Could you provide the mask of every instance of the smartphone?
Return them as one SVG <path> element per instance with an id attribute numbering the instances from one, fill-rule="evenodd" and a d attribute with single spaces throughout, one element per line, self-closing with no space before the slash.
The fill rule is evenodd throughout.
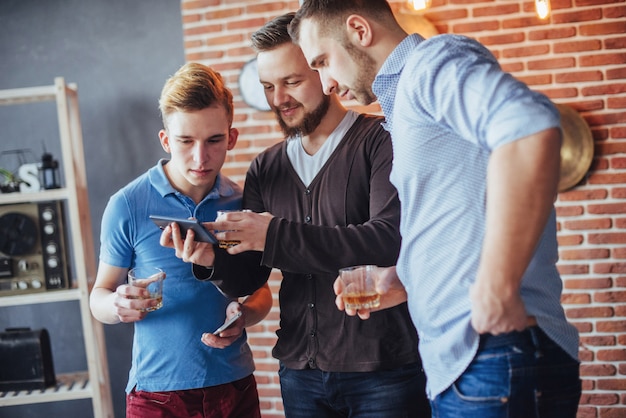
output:
<path id="1" fill-rule="evenodd" d="M 194 231 L 194 237 L 196 241 L 217 244 L 218 242 L 217 238 L 201 224 L 199 220 L 177 218 L 155 215 L 149 215 L 150 218 L 161 230 L 173 222 L 177 223 L 180 227 L 181 235 L 184 239 L 188 230 L 190 229 Z"/>
<path id="2" fill-rule="evenodd" d="M 242 314 L 242 312 L 237 312 L 234 316 L 226 320 L 223 325 L 222 325 L 217 329 L 213 332 L 213 335 L 218 335 L 232 325 Z"/>

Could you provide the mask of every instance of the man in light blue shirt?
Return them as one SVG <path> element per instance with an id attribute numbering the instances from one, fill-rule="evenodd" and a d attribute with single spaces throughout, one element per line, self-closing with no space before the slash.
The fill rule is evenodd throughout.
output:
<path id="1" fill-rule="evenodd" d="M 382 309 L 407 299 L 420 339 L 420 350 L 428 380 L 427 389 L 435 417 L 575 417 L 580 393 L 577 330 L 567 322 L 560 301 L 562 282 L 557 270 L 556 218 L 553 205 L 559 178 L 561 133 L 558 113 L 550 100 L 502 71 L 492 53 L 475 41 L 462 36 L 442 35 L 426 40 L 417 34 L 408 36 L 397 23 L 386 0 L 308 0 L 297 13 L 290 30 L 293 39 L 299 43 L 311 67 L 319 72 L 325 91 L 368 104 L 378 99 L 386 118 L 386 127 L 392 134 L 394 157 L 391 179 L 400 195 L 402 247 L 396 268 L 381 270 Z M 369 311 L 348 312 L 367 319 Z"/>

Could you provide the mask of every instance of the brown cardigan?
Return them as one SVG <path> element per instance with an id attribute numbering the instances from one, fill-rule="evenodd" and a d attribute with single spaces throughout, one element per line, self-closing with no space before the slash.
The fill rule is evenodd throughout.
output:
<path id="1" fill-rule="evenodd" d="M 272 354 L 289 368 L 300 369 L 310 367 L 330 371 L 367 371 L 388 369 L 419 361 L 416 332 L 409 317 L 406 304 L 390 309 L 374 313 L 365 321 L 346 315 L 335 307 L 333 285 L 340 267 L 363 264 L 394 265 L 400 249 L 399 219 L 400 206 L 395 189 L 389 181 L 392 159 L 392 149 L 389 134 L 381 127 L 382 117 L 360 115 L 308 188 L 301 182 L 286 154 L 286 141 L 269 148 L 253 161 L 246 177 L 243 207 L 258 212 L 268 211 L 276 217 L 270 222 L 262 263 L 267 266 L 280 269 L 283 275 L 279 297 L 281 314 L 280 328 L 277 332 L 278 340 Z"/>

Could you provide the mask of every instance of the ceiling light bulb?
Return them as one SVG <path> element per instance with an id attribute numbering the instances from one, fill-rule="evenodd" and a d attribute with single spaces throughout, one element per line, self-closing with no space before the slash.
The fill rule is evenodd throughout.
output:
<path id="1" fill-rule="evenodd" d="M 545 19 L 550 16 L 551 11 L 551 7 L 550 0 L 535 0 L 535 6 L 536 12 L 539 18 L 541 19 Z"/>
<path id="2" fill-rule="evenodd" d="M 407 0 L 406 2 L 409 8 L 409 10 L 417 11 L 421 11 L 425 10 L 429 8 L 431 4 L 431 0 Z"/>

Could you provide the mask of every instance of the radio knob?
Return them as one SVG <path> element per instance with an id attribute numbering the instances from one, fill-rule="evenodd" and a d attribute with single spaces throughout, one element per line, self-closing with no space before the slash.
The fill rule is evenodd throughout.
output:
<path id="1" fill-rule="evenodd" d="M 28 283 L 24 281 L 21 280 L 17 282 L 17 288 L 21 290 L 26 290 L 28 287 Z"/>
<path id="2" fill-rule="evenodd" d="M 18 266 L 18 270 L 22 272 L 26 272 L 30 269 L 30 265 L 28 261 L 23 259 L 21 259 L 20 261 L 19 259 L 17 266 Z"/>
<path id="3" fill-rule="evenodd" d="M 42 287 L 42 283 L 41 281 L 37 279 L 33 279 L 31 282 L 31 284 L 32 288 L 36 289 L 40 289 Z"/>
<path id="4" fill-rule="evenodd" d="M 46 235 L 53 235 L 55 232 L 55 228 L 54 224 L 48 223 L 49 224 L 45 224 L 43 230 Z"/>
<path id="5" fill-rule="evenodd" d="M 41 214 L 42 219 L 45 221 L 52 221 L 54 218 L 54 214 L 53 210 L 49 209 L 45 209 Z"/>
<path id="6" fill-rule="evenodd" d="M 54 243 L 49 243 L 46 247 L 46 252 L 49 254 L 56 254 L 57 252 L 57 245 Z"/>
<path id="7" fill-rule="evenodd" d="M 49 268 L 54 268 L 58 267 L 59 263 L 57 258 L 53 257 L 49 258 L 47 262 Z"/>

